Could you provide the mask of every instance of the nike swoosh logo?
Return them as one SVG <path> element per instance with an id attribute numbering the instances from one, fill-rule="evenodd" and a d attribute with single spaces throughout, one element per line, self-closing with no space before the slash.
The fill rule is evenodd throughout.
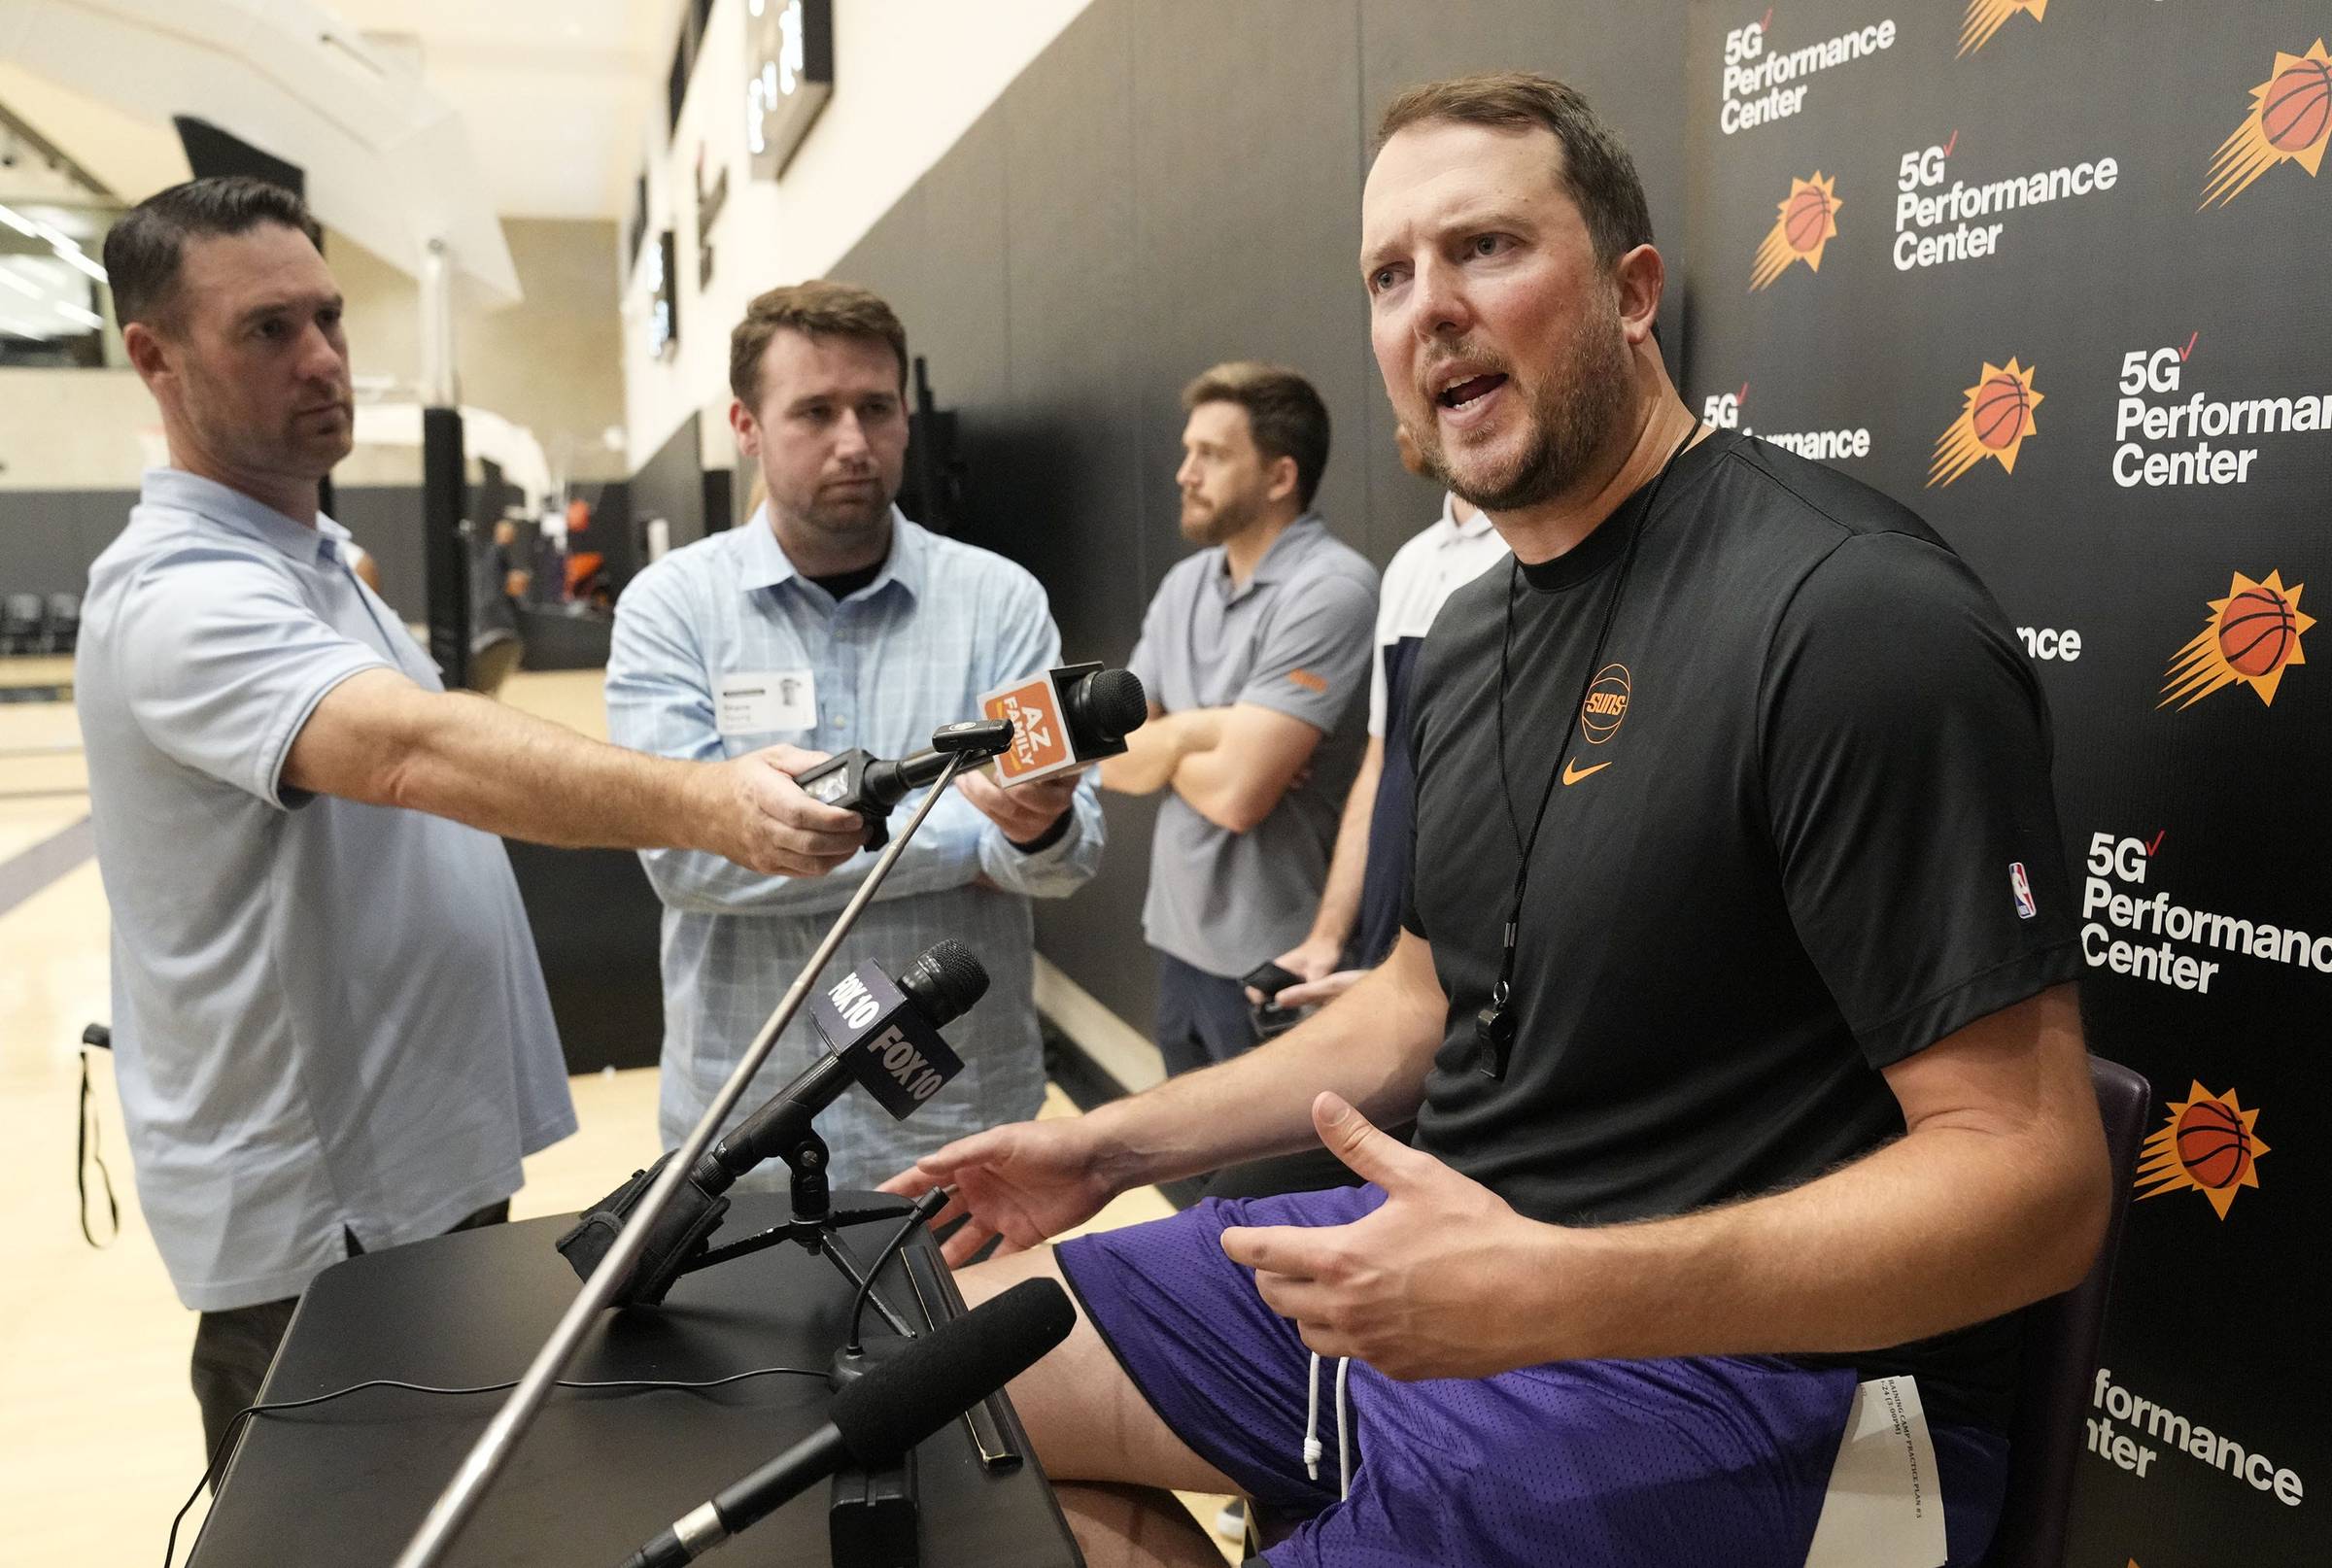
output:
<path id="1" fill-rule="evenodd" d="M 1567 760 L 1561 777 L 1562 783 L 1566 786 L 1572 785 L 1613 765 L 1608 762 L 1582 768 L 1577 767 L 1575 760 Z"/>

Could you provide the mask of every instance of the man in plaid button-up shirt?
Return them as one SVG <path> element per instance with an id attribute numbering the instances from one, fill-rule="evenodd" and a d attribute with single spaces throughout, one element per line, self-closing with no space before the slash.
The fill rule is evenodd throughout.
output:
<path id="1" fill-rule="evenodd" d="M 891 758 L 924 747 L 936 726 L 976 715 L 978 693 L 1059 663 L 1059 639 L 1041 586 L 1019 565 L 916 527 L 894 507 L 907 443 L 904 337 L 886 305 L 860 290 L 814 282 L 762 295 L 732 338 L 733 421 L 743 454 L 758 464 L 770 497 L 746 525 L 678 550 L 635 578 L 620 601 L 605 688 L 611 738 L 662 756 L 706 758 L 776 747 L 789 771 L 852 745 Z M 1027 898 L 1068 896 L 1098 869 L 1103 829 L 1092 781 L 1066 777 L 1006 791 L 976 772 L 938 804 L 841 949 L 833 970 L 870 959 L 895 972 L 945 936 L 967 942 L 992 976 L 987 996 L 947 1031 L 965 1071 L 906 1123 L 896 1123 L 869 1097 L 847 1093 L 819 1118 L 838 1186 L 870 1186 L 925 1153 L 976 1129 L 1035 1114 L 1044 1087 L 1032 985 L 1033 925 Z M 664 904 L 666 1020 L 660 1121 L 665 1143 L 676 1144 L 710 1101 L 875 857 L 863 851 L 814 876 L 760 877 L 705 854 L 656 850 L 641 857 Z M 749 1112 L 824 1049 L 804 1017 L 785 1033 L 739 1109 Z M 781 1169 L 756 1174 L 764 1184 L 782 1185 Z"/>

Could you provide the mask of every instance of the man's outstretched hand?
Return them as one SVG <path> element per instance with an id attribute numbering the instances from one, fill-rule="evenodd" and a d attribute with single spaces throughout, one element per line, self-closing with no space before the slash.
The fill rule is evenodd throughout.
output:
<path id="1" fill-rule="evenodd" d="M 1499 1196 L 1430 1156 L 1389 1138 L 1335 1094 L 1323 1092 L 1314 1101 L 1313 1117 L 1323 1143 L 1358 1175 L 1386 1190 L 1385 1203 L 1364 1217 L 1340 1227 L 1233 1227 L 1223 1230 L 1220 1245 L 1233 1262 L 1254 1269 L 1258 1291 L 1272 1311 L 1296 1322 L 1305 1345 L 1324 1356 L 1350 1356 L 1398 1380 L 1488 1376 L 1549 1358 L 1531 1346 L 1531 1330 L 1546 1331 L 1514 1282 L 1527 1278 L 1560 1231 L 1519 1216 Z"/>
<path id="2" fill-rule="evenodd" d="M 966 1215 L 966 1221 L 942 1248 L 949 1267 L 960 1267 L 993 1237 L 1002 1237 L 999 1255 L 1034 1247 L 1093 1216 L 1116 1192 L 1101 1171 L 1096 1142 L 1083 1132 L 1082 1117 L 1001 1125 L 947 1145 L 881 1184 L 880 1191 L 914 1198 L 939 1185 L 954 1188 L 948 1203 L 931 1221 L 935 1230 Z"/>

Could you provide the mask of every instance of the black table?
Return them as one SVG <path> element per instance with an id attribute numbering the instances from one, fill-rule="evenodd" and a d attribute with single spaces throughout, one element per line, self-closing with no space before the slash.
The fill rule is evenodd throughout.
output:
<path id="1" fill-rule="evenodd" d="M 690 1508 L 820 1425 L 831 1394 L 821 1378 L 772 1375 L 712 1391 L 555 1391 L 446 1559 L 452 1564 L 593 1568 L 617 1562 Z M 348 1260 L 324 1273 L 305 1294 L 264 1387 L 263 1401 L 297 1400 L 377 1378 L 458 1387 L 517 1380 L 580 1286 L 552 1244 L 571 1216 L 485 1228 Z M 431 1395 L 385 1387 L 349 1395 L 310 1409 L 253 1417 L 189 1567 L 391 1564 L 506 1395 Z M 662 1307 L 601 1314 L 564 1378 L 706 1381 L 763 1365 L 824 1369 L 843 1336 L 850 1290 L 831 1263 L 789 1244 L 682 1278 Z M 924 1561 L 934 1568 L 1078 1568 L 1081 1561 L 1016 1418 L 1000 1397 L 1001 1435 L 1023 1458 L 1016 1464 L 983 1465 L 969 1421 L 951 1422 L 915 1452 Z M 730 1567 L 828 1564 L 828 1484 L 821 1482 L 706 1559 Z M 954 1307 L 953 1286 L 925 1235 L 884 1270 L 877 1289 L 916 1329 Z M 783 1196 L 739 1195 L 717 1241 L 733 1240 L 785 1218 Z M 844 1232 L 862 1264 L 892 1229 L 886 1222 Z M 896 1201 L 837 1192 L 838 1209 Z"/>

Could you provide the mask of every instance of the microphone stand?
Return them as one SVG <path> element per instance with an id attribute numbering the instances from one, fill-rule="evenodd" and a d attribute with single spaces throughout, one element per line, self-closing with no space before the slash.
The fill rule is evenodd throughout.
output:
<path id="1" fill-rule="evenodd" d="M 775 1043 L 913 835 L 971 754 L 955 751 L 903 830 L 892 838 L 689 1136 L 669 1159 L 515 1387 L 470 1450 L 394 1563 L 394 1568 L 436 1568 L 536 1415 L 595 1317 L 606 1306 L 638 1258 L 655 1221 L 742 1096 Z"/>

